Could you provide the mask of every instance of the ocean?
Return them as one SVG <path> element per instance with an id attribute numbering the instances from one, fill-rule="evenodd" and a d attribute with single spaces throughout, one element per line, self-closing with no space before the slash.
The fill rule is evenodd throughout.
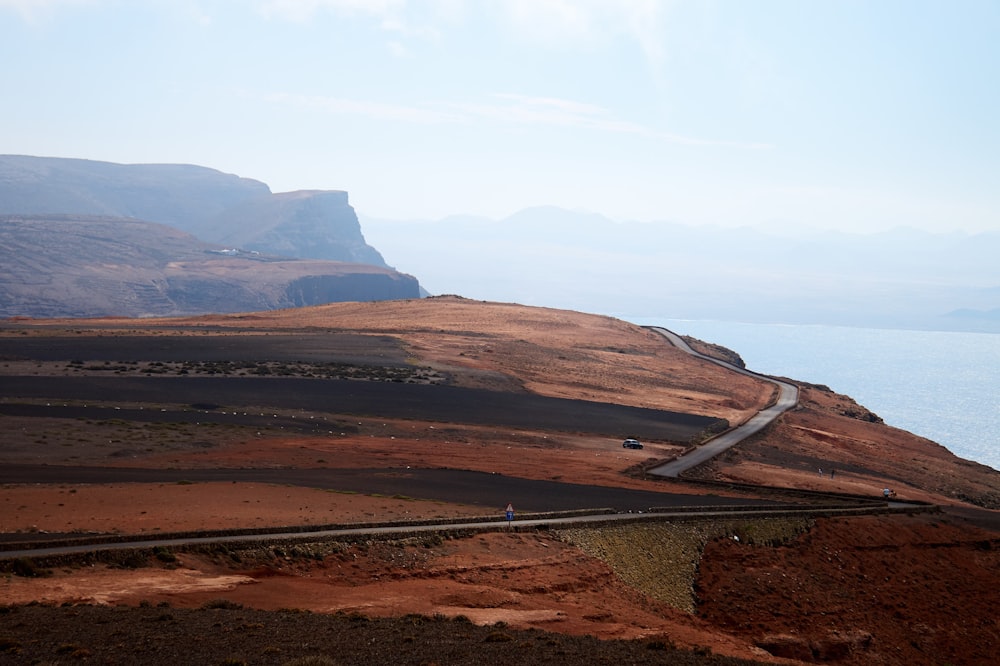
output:
<path id="1" fill-rule="evenodd" d="M 935 441 L 962 458 L 977 461 L 1000 471 L 1000 334 L 876 329 L 815 325 L 754 324 L 734 322 L 621 317 L 638 324 L 662 326 L 679 333 L 722 345 L 739 353 L 752 371 L 826 385 L 838 393 L 846 394 L 884 419 L 886 423 Z"/>

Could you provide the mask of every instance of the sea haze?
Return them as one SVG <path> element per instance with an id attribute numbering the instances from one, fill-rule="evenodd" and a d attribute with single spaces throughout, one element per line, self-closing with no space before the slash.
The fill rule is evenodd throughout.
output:
<path id="1" fill-rule="evenodd" d="M 848 395 L 883 418 L 886 423 L 940 443 L 958 456 L 1000 469 L 1000 437 L 996 426 L 1000 418 L 1000 334 L 898 330 L 812 325 L 758 324 L 714 321 L 622 317 L 639 324 L 664 326 L 678 333 L 723 345 L 740 353 L 750 370 L 829 386 L 834 391 Z"/>

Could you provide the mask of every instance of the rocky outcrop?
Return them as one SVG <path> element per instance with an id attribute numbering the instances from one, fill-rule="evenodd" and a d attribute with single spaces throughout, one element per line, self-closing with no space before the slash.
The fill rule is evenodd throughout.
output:
<path id="1" fill-rule="evenodd" d="M 378 251 L 367 244 L 345 191 L 307 191 L 273 194 L 264 183 L 193 165 L 126 165 L 86 160 L 0 155 L 0 316 L 129 316 L 220 313 L 314 305 L 338 301 L 365 301 L 421 297 L 418 281 L 389 268 Z"/>
<path id="2" fill-rule="evenodd" d="M 199 234 L 203 238 L 229 246 L 292 257 L 354 262 L 385 266 L 382 256 L 365 242 L 356 213 L 349 204 L 347 193 L 342 191 L 299 191 L 256 198 L 222 212 Z"/>

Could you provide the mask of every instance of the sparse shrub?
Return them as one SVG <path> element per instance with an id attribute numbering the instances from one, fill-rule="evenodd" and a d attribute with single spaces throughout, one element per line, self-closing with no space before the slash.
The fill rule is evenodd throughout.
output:
<path id="1" fill-rule="evenodd" d="M 11 562 L 10 569 L 14 575 L 22 577 L 44 577 L 50 575 L 51 572 L 37 567 L 34 561 L 27 557 L 19 557 Z"/>
<path id="2" fill-rule="evenodd" d="M 177 561 L 176 556 L 172 552 L 162 546 L 155 548 L 154 553 L 155 557 L 160 561 L 166 563 L 173 563 Z"/>
<path id="3" fill-rule="evenodd" d="M 143 555 L 142 553 L 133 551 L 122 554 L 115 564 L 118 568 L 127 569 L 136 569 L 144 567 L 148 565 L 147 556 Z"/>
<path id="4" fill-rule="evenodd" d="M 206 610 L 220 609 L 227 610 L 241 610 L 245 607 L 242 604 L 221 598 L 206 601 L 201 607 L 201 609 Z"/>
<path id="5" fill-rule="evenodd" d="M 500 631 L 492 631 L 484 638 L 484 642 L 490 643 L 507 642 L 514 640 L 510 635 Z"/>

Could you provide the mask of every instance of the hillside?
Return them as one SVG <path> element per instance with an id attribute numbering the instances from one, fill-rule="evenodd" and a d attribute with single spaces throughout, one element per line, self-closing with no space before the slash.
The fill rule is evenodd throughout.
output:
<path id="1" fill-rule="evenodd" d="M 346 191 L 308 191 L 273 194 L 264 183 L 192 165 L 124 165 L 86 160 L 0 155 L 0 316 L 146 316 L 247 311 L 304 306 L 336 301 L 365 301 L 419 297 L 422 291 L 416 279 L 389 268 L 378 251 L 366 242 Z"/>
<path id="2" fill-rule="evenodd" d="M 420 287 L 415 279 L 380 266 L 330 261 L 289 259 L 211 245 L 169 226 L 131 219 L 105 217 L 0 215 L 0 316 L 71 317 L 168 315 L 284 308 L 345 300 L 362 301 L 417 297 Z"/>
<path id="3" fill-rule="evenodd" d="M 650 523 L 611 528 L 547 529 L 379 541 L 318 541 L 127 554 L 118 559 L 22 563 L 22 574 L 52 568 L 52 576 L 0 578 L 0 597 L 11 601 L 145 606 L 115 617 L 118 641 L 111 645 L 88 638 L 86 627 L 102 621 L 99 608 L 13 609 L 6 643 L 15 659 L 58 659 L 54 644 L 106 658 L 161 663 L 184 658 L 160 641 L 178 628 L 225 627 L 209 637 L 211 654 L 249 663 L 282 663 L 310 653 L 353 665 L 375 657 L 342 641 L 343 619 L 354 623 L 351 635 L 381 641 L 404 663 L 582 663 L 657 663 L 675 646 L 688 650 L 674 661 L 723 655 L 772 663 L 986 663 L 1000 636 L 986 609 L 998 605 L 1000 537 L 996 510 L 1000 474 L 883 423 L 848 397 L 803 384 L 803 405 L 699 474 L 711 483 L 649 479 L 641 470 L 681 450 L 689 442 L 639 433 L 647 448 L 632 451 L 582 417 L 590 404 L 662 410 L 740 422 L 769 402 L 769 384 L 692 358 L 649 331 L 620 320 L 575 312 L 443 297 L 379 303 L 340 303 L 282 311 L 161 319 L 6 321 L 0 327 L 4 397 L 0 402 L 0 424 L 8 434 L 0 448 L 5 474 L 65 473 L 60 483 L 6 483 L 0 487 L 0 532 L 6 541 L 75 533 L 132 534 L 292 525 L 326 525 L 498 514 L 508 500 L 525 513 L 548 497 L 585 502 L 591 492 L 638 491 L 697 504 L 768 501 L 776 495 L 745 483 L 876 497 L 888 482 L 903 498 L 934 502 L 940 512 L 809 519 L 738 518 Z M 391 401 L 402 384 L 436 396 L 449 417 L 384 409 L 377 398 L 367 411 L 347 407 L 331 389 L 324 404 L 304 403 L 303 381 L 322 386 L 333 379 Z M 536 404 L 565 411 L 563 425 L 537 425 L 528 407 L 493 425 L 468 418 L 474 403 L 445 398 L 465 390 L 487 409 L 492 395 L 568 400 Z M 122 389 L 69 400 L 58 393 L 88 383 Z M 118 481 L 75 482 L 73 475 L 94 468 Z M 286 621 L 289 612 L 308 617 L 311 629 L 298 632 Z M 26 630 L 31 622 L 44 622 L 49 638 L 39 643 Z M 471 479 L 471 499 L 454 500 L 460 479 Z M 237 403 L 226 387 L 261 387 Z M 464 629 L 468 621 L 489 630 L 476 638 Z M 518 488 L 520 495 L 494 495 L 495 487 Z M 453 631 L 443 630 L 443 618 L 459 618 Z M 510 652 L 496 654 L 492 642 L 507 643 Z M 579 636 L 600 637 L 582 649 Z"/>

